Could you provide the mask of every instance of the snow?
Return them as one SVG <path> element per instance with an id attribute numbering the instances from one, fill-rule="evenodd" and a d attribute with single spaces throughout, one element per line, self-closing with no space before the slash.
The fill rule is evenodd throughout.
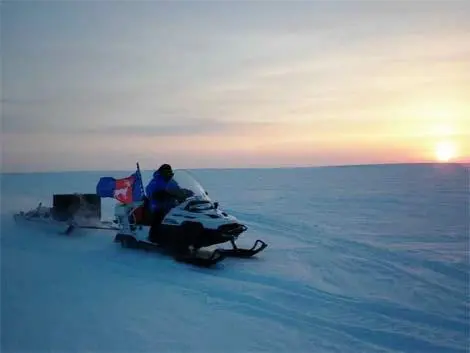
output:
<path id="1" fill-rule="evenodd" d="M 21 174 L 2 174 L 1 198 L 1 352 L 261 352 L 467 352 L 469 344 L 469 243 L 468 169 L 457 165 L 377 165 L 370 166 L 285 169 L 196 170 L 192 171 L 222 208 L 245 221 L 249 228 L 240 240 L 240 245 L 250 245 L 259 237 L 270 245 L 254 259 L 228 259 L 213 269 L 203 269 L 175 262 L 169 258 L 121 247 L 112 242 L 114 234 L 108 231 L 82 230 L 70 236 L 58 235 L 58 229 L 31 224 L 14 224 L 12 212 L 33 208 L 41 201 L 50 205 L 53 193 L 93 192 L 100 176 L 125 177 L 134 171 Z M 103 201 L 104 218 L 111 218 L 114 200 Z M 151 171 L 143 173 L 145 182 L 150 177 Z"/>

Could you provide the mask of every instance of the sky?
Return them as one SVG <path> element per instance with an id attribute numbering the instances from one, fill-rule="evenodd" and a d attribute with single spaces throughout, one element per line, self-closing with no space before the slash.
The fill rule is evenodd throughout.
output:
<path id="1" fill-rule="evenodd" d="M 176 168 L 282 167 L 328 165 L 449 161 L 470 162 L 470 3 L 463 1 L 294 1 L 7 1 L 1 3 L 1 52 L 2 172 L 82 170 L 128 170 L 138 161 L 143 169 L 153 169 L 162 163 L 170 163 Z"/>

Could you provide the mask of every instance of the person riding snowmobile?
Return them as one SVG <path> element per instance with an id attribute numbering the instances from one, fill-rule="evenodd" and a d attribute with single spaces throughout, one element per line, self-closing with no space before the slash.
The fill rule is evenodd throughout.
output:
<path id="1" fill-rule="evenodd" d="M 151 217 L 151 224 L 149 232 L 149 240 L 156 243 L 158 239 L 158 229 L 165 216 L 171 208 L 175 206 L 177 202 L 184 201 L 188 195 L 188 190 L 181 188 L 173 178 L 174 174 L 172 168 L 169 164 L 163 164 L 154 172 L 152 180 L 148 184 L 145 191 L 148 199 Z"/>

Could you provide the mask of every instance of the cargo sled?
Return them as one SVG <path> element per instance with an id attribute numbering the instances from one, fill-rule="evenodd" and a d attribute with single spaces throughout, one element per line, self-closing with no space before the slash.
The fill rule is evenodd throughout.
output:
<path id="1" fill-rule="evenodd" d="M 27 222 L 55 226 L 62 230 L 61 233 L 65 234 L 69 234 L 77 228 L 115 230 L 119 229 L 116 225 L 111 222 L 107 222 L 101 221 L 101 199 L 98 195 L 89 193 L 87 194 L 74 193 L 72 194 L 53 194 L 52 207 L 45 206 L 40 202 L 36 208 L 26 211 L 21 211 L 13 216 L 17 222 Z"/>

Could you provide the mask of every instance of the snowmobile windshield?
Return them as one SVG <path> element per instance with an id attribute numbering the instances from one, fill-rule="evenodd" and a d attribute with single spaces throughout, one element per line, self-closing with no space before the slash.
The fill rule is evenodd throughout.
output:
<path id="1" fill-rule="evenodd" d="M 200 200 L 211 201 L 201 184 L 189 173 L 183 170 L 175 170 L 172 180 L 177 183 L 178 187 L 184 191 L 187 197 L 194 197 Z"/>

